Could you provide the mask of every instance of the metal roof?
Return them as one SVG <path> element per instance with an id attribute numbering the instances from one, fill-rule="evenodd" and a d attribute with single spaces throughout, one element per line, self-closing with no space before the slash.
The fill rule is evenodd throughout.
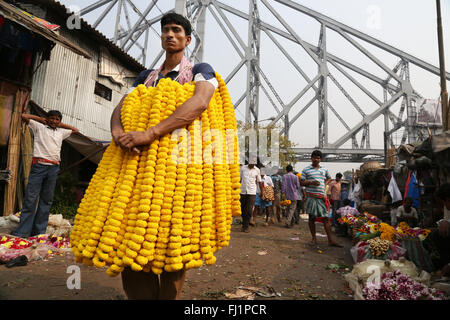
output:
<path id="1" fill-rule="evenodd" d="M 85 57 L 91 60 L 91 56 L 84 50 L 66 38 L 52 31 L 45 27 L 11 5 L 2 0 L 0 0 L 0 14 L 5 18 L 16 23 L 37 34 L 51 41 L 59 44 L 71 50 L 76 53 Z"/>
<path id="2" fill-rule="evenodd" d="M 87 33 L 93 39 L 99 42 L 110 50 L 112 54 L 120 60 L 133 68 L 133 69 L 141 71 L 147 68 L 131 56 L 109 39 L 103 34 L 92 26 L 86 21 L 82 18 L 80 18 L 81 26 L 81 32 Z M 63 17 L 68 18 L 72 15 L 67 7 L 58 1 L 56 0 L 20 0 L 16 2 L 24 3 L 28 3 L 36 5 L 41 5 L 45 7 L 55 11 Z M 73 30 L 74 33 L 79 30 Z"/>

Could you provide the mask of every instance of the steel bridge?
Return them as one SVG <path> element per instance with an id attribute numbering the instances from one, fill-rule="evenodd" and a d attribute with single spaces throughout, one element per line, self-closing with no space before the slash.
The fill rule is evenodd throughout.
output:
<path id="1" fill-rule="evenodd" d="M 217 0 L 175 0 L 173 9 L 163 12 L 158 6 L 158 0 L 149 1 L 144 10 L 137 8 L 137 0 L 100 0 L 80 10 L 81 17 L 93 12 L 97 14 L 92 26 L 97 28 L 109 13 L 115 12 L 114 36 L 110 39 L 126 52 L 137 50 L 141 53 L 137 58 L 150 68 L 154 68 L 165 52 L 161 50 L 150 65 L 146 63 L 149 46 L 149 34 L 156 31 L 154 27 L 165 13 L 173 11 L 183 14 L 192 22 L 195 47 L 189 51 L 189 58 L 194 62 L 201 61 L 203 56 L 203 40 L 207 26 L 205 17 L 208 12 L 233 47 L 240 60 L 225 78 L 226 83 L 230 82 L 242 68 L 246 67 L 246 85 L 240 97 L 233 102 L 236 109 L 244 111 L 246 123 L 259 123 L 261 96 L 268 100 L 273 108 L 269 125 L 281 125 L 281 132 L 289 136 L 292 125 L 301 119 L 309 108 L 317 107 L 318 142 L 315 149 L 320 149 L 330 160 L 360 162 L 366 159 L 383 159 L 384 149 L 373 149 L 370 144 L 371 124 L 380 116 L 384 118 L 384 138 L 385 148 L 394 147 L 393 134 L 404 128 L 401 143 L 412 143 L 422 138 L 429 126 L 417 123 L 418 103 L 424 97 L 412 85 L 410 77 L 410 65 L 414 66 L 438 77 L 440 69 L 409 54 L 320 13 L 291 0 L 248 0 L 248 11 L 244 11 Z M 261 36 L 263 32 L 291 65 L 293 72 L 297 73 L 306 83 L 289 102 L 283 99 L 261 66 Z M 337 34 L 348 44 L 371 61 L 385 75 L 381 78 L 378 72 L 373 72 L 366 65 L 362 66 L 327 51 L 327 35 L 331 32 Z M 307 42 L 299 30 L 295 30 L 274 7 L 275 4 L 293 12 L 311 18 L 320 24 L 320 33 L 316 43 Z M 332 105 L 328 95 L 331 83 L 345 96 L 346 108 L 351 107 L 359 121 L 350 126 L 336 105 Z M 295 59 L 285 45 L 281 44 L 280 38 L 286 40 L 307 54 L 318 70 L 314 76 L 309 76 L 301 62 Z M 345 87 L 342 79 L 352 84 L 375 104 L 374 110 L 367 111 L 358 103 L 354 92 Z M 329 132 L 331 112 L 346 132 L 331 139 Z M 243 33 L 231 22 L 230 15 L 248 21 L 247 39 L 242 38 Z M 299 160 L 309 157 L 312 148 L 294 148 Z M 259 17 L 261 8 L 272 15 L 273 21 L 265 21 Z M 386 53 L 396 58 L 397 63 L 393 67 L 383 58 Z M 366 85 L 367 80 L 384 95 L 377 96 L 374 89 Z M 295 112 L 293 106 L 302 100 L 305 105 Z M 395 114 L 392 107 L 396 102 L 400 103 L 399 111 Z M 313 90 L 313 97 L 306 99 L 306 93 Z M 440 130 L 439 126 L 430 126 L 434 130 Z M 450 74 L 446 72 L 446 78 L 450 81 Z M 134 17 L 129 14 L 132 9 Z"/>

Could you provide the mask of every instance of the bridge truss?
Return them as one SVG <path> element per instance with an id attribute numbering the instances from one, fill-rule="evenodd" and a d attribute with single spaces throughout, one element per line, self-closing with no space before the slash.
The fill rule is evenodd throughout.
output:
<path id="1" fill-rule="evenodd" d="M 248 11 L 244 11 L 217 0 L 175 0 L 174 8 L 164 12 L 158 7 L 158 0 L 149 1 L 145 9 L 141 10 L 136 6 L 137 0 L 99 0 L 80 11 L 82 17 L 91 12 L 99 12 L 92 27 L 97 27 L 114 8 L 116 13 L 114 36 L 110 39 L 127 52 L 138 49 L 141 54 L 136 58 L 146 65 L 150 32 L 156 32 L 154 27 L 165 13 L 173 11 L 183 14 L 192 22 L 195 47 L 188 53 L 192 62 L 202 61 L 207 12 L 212 16 L 211 20 L 219 26 L 239 57 L 239 61 L 225 79 L 226 83 L 230 82 L 242 68 L 246 67 L 246 85 L 240 97 L 234 103 L 235 108 L 244 109 L 245 123 L 259 123 L 260 99 L 263 94 L 273 108 L 270 125 L 281 125 L 281 133 L 289 135 L 293 124 L 301 120 L 308 109 L 317 107 L 318 142 L 315 149 L 320 149 L 329 159 L 360 162 L 367 159 L 382 159 L 386 150 L 371 148 L 370 141 L 371 130 L 370 125 L 380 116 L 384 118 L 384 137 L 385 149 L 394 146 L 393 135 L 404 128 L 400 143 L 413 143 L 427 134 L 427 126 L 417 123 L 418 102 L 424 97 L 412 85 L 410 77 L 410 65 L 414 66 L 438 77 L 440 69 L 396 48 L 322 14 L 290 0 L 248 0 Z M 274 44 L 291 65 L 293 72 L 297 73 L 307 83 L 304 87 L 298 88 L 295 97 L 289 101 L 283 100 L 261 65 L 261 36 L 262 32 Z M 336 55 L 327 50 L 329 32 L 340 35 L 345 42 L 369 59 L 384 75 Z M 301 33 L 306 30 L 296 30 L 283 17 L 274 4 L 280 5 L 299 15 L 306 15 L 320 24 L 320 33 L 316 43 L 307 42 Z M 328 97 L 330 85 L 334 85 L 345 98 L 345 108 L 351 108 L 360 121 L 350 126 L 336 105 L 332 105 Z M 305 71 L 304 67 L 281 42 L 280 37 L 307 53 L 317 68 L 316 74 L 312 77 Z M 347 89 L 342 79 L 352 84 L 375 104 L 375 109 L 368 111 L 358 102 L 353 91 Z M 330 112 L 345 129 L 345 133 L 330 141 Z M 247 40 L 243 39 L 242 34 L 229 19 L 230 15 L 248 21 Z M 312 148 L 293 148 L 299 160 L 308 159 Z M 267 22 L 259 17 L 262 8 L 271 14 L 276 24 Z M 153 69 L 165 52 L 161 50 L 148 67 Z M 387 54 L 396 58 L 397 63 L 393 67 L 383 58 Z M 378 87 L 378 91 L 364 83 L 359 79 L 364 79 Z M 300 102 L 305 103 L 301 109 L 294 112 L 293 106 Z M 392 106 L 397 103 L 401 104 L 398 113 L 394 113 Z M 306 92 L 314 91 L 312 98 L 306 99 Z M 130 10 L 134 11 L 136 19 L 131 19 Z M 376 95 L 374 91 L 382 92 L 382 97 Z M 446 72 L 446 78 L 450 81 L 450 74 Z M 439 126 L 430 129 L 440 130 Z"/>

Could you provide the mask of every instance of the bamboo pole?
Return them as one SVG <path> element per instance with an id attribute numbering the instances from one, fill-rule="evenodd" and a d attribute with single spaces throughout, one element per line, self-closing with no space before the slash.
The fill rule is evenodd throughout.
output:
<path id="1" fill-rule="evenodd" d="M 13 110 L 11 117 L 11 124 L 8 148 L 8 154 L 7 167 L 11 172 L 11 178 L 8 182 L 5 188 L 4 199 L 4 206 L 3 215 L 7 216 L 14 213 L 15 207 L 15 203 L 18 178 L 20 159 L 21 126 L 21 115 L 23 106 L 27 103 L 28 99 L 27 91 L 18 87 L 15 97 L 15 100 Z"/>

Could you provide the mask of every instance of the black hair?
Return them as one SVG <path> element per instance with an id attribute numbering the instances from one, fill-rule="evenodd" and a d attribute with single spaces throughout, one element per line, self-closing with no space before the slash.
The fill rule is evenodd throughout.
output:
<path id="1" fill-rule="evenodd" d="M 55 116 L 59 117 L 60 120 L 62 120 L 62 115 L 60 111 L 56 110 L 51 110 L 47 112 L 47 118 L 52 117 L 50 116 Z"/>
<path id="2" fill-rule="evenodd" d="M 176 13 L 171 12 L 163 16 L 161 20 L 161 28 L 162 28 L 166 25 L 171 23 L 182 26 L 185 32 L 186 36 L 187 36 L 191 35 L 192 31 L 192 27 L 190 22 L 188 19 L 181 15 Z"/>
<path id="3" fill-rule="evenodd" d="M 322 159 L 323 156 L 321 151 L 319 150 L 314 150 L 311 155 L 311 158 L 318 156 L 319 157 Z"/>
<path id="4" fill-rule="evenodd" d="M 450 198 L 450 183 L 445 183 L 441 185 L 437 191 L 436 195 L 441 199 L 445 201 L 445 200 Z"/>
<path id="5" fill-rule="evenodd" d="M 291 166 L 290 164 L 286 166 L 286 171 L 289 172 L 293 171 L 293 169 L 292 164 Z"/>
<path id="6" fill-rule="evenodd" d="M 347 198 L 343 200 L 343 205 L 346 206 L 351 204 L 351 201 Z"/>
<path id="7" fill-rule="evenodd" d="M 410 201 L 412 204 L 414 200 L 412 199 L 414 198 L 409 197 L 405 197 L 404 202 Z"/>
<path id="8" fill-rule="evenodd" d="M 343 177 L 342 173 L 337 173 L 336 176 L 336 178 L 342 178 Z"/>

